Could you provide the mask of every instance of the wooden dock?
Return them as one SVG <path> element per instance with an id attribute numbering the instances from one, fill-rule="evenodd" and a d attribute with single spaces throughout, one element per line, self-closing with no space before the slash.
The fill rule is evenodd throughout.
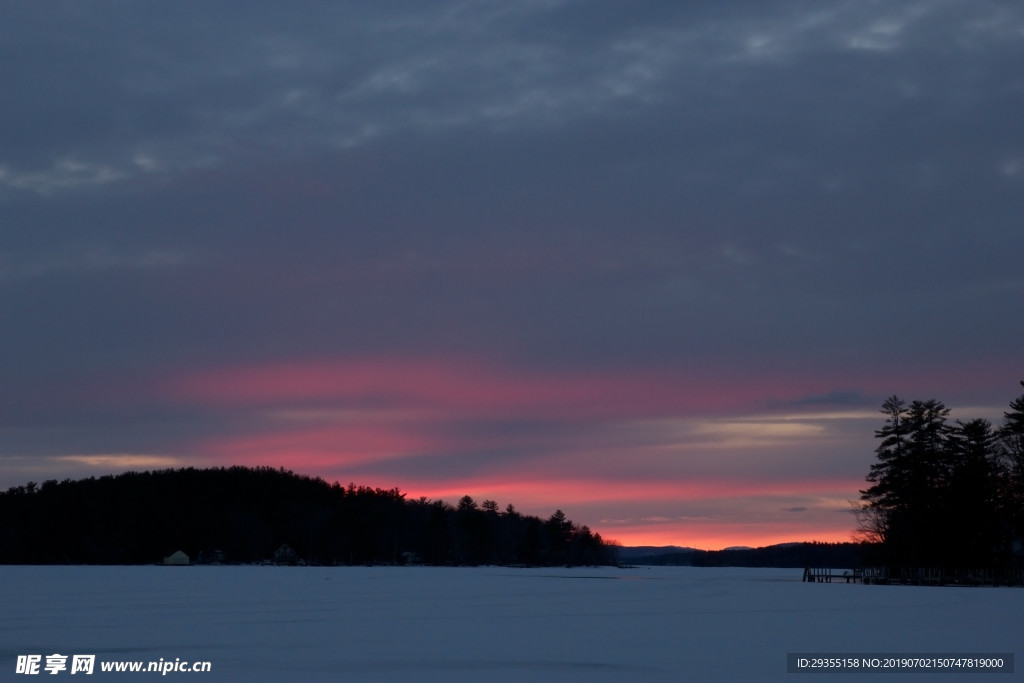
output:
<path id="1" fill-rule="evenodd" d="M 844 569 L 820 568 L 805 567 L 803 577 L 803 582 L 826 583 L 832 583 L 833 579 L 845 581 L 847 583 L 853 582 L 855 583 L 863 580 L 862 570 L 858 569 Z"/>

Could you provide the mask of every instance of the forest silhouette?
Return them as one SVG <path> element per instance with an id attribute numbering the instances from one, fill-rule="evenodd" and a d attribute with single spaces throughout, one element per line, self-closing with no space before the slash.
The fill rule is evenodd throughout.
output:
<path id="1" fill-rule="evenodd" d="M 1012 401 L 1000 427 L 983 418 L 949 421 L 950 409 L 936 399 L 906 401 L 894 395 L 886 399 L 880 410 L 885 417 L 884 425 L 874 433 L 879 440 L 875 460 L 867 476 L 868 487 L 861 491 L 861 502 L 857 509 L 859 531 L 864 538 L 881 544 L 875 559 L 891 568 L 931 567 L 952 571 L 981 568 L 1003 573 L 1019 570 L 1024 562 L 1024 394 Z"/>
<path id="2" fill-rule="evenodd" d="M 391 564 L 420 563 L 440 565 L 512 564 L 541 565 L 615 564 L 615 546 L 587 527 L 575 524 L 559 510 L 546 519 L 518 513 L 511 504 L 501 511 L 493 500 L 478 504 L 467 494 L 456 505 L 424 498 L 409 501 L 400 490 L 334 483 L 282 469 L 238 467 L 158 470 L 15 486 L 0 494 L 0 563 L 42 563 L 149 564 L 180 550 L 195 561 L 226 563 Z"/>

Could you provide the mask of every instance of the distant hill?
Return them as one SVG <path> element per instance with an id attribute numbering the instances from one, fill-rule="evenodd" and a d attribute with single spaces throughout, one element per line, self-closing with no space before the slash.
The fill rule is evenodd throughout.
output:
<path id="1" fill-rule="evenodd" d="M 769 567 L 790 568 L 817 567 L 853 568 L 870 564 L 878 551 L 877 544 L 851 543 L 793 542 L 758 548 L 736 547 L 713 551 L 671 546 L 661 548 L 644 546 L 619 548 L 619 556 L 624 563 L 650 565 Z"/>
<path id="2" fill-rule="evenodd" d="M 172 556 L 175 562 L 191 562 L 350 564 L 382 563 L 563 565 L 570 564 L 615 564 L 615 549 L 585 526 L 574 523 L 558 510 L 546 520 L 516 512 L 511 505 L 501 512 L 493 501 L 478 503 L 466 495 L 456 505 L 424 498 L 408 501 L 400 490 L 331 483 L 282 469 L 233 467 L 204 469 L 191 468 L 129 473 L 77 480 L 33 482 L 0 493 L 0 563 L 56 564 L 61 563 L 130 564 L 153 563 Z"/>
<path id="3" fill-rule="evenodd" d="M 659 557 L 669 555 L 685 555 L 690 553 L 699 552 L 698 549 L 693 548 L 670 545 L 668 546 L 626 546 L 618 548 L 618 555 L 621 562 L 628 563 L 638 563 L 643 564 L 642 560 L 653 557 Z"/>

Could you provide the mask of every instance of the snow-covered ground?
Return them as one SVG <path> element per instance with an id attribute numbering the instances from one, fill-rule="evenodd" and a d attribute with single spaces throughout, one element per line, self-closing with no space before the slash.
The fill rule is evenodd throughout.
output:
<path id="1" fill-rule="evenodd" d="M 100 674 L 101 661 L 210 661 L 211 673 L 170 672 L 170 680 L 337 681 L 799 681 L 850 680 L 850 674 L 786 673 L 787 653 L 961 653 L 1016 652 L 1024 641 L 1024 588 L 948 588 L 801 583 L 798 569 L 610 568 L 230 567 L 226 566 L 162 567 L 0 566 L 0 680 L 81 679 L 84 674 L 15 675 L 18 655 L 53 655 L 96 654 L 95 678 L 155 680 L 157 673 Z M 934 675 L 872 674 L 862 680 L 1010 681 L 1016 675 L 963 673 Z"/>

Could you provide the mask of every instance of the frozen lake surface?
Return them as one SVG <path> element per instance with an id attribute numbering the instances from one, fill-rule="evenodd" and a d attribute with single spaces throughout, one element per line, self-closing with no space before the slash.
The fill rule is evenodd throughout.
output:
<path id="1" fill-rule="evenodd" d="M 197 566 L 192 567 L 0 566 L 0 680 L 34 680 L 37 676 L 14 676 L 18 655 L 78 654 L 96 654 L 96 674 L 87 677 L 154 680 L 160 673 L 100 673 L 101 661 L 210 661 L 211 673 L 169 672 L 164 679 L 220 681 L 583 681 L 795 681 L 850 680 L 850 674 L 786 674 L 786 653 L 964 653 L 1015 652 L 1024 641 L 1024 588 L 953 588 L 801 583 L 801 570 L 678 567 L 602 568 L 265 567 Z M 938 675 L 872 674 L 855 680 L 1009 681 L 1019 675 L 958 673 Z M 39 672 L 49 680 L 78 680 L 81 674 Z"/>

